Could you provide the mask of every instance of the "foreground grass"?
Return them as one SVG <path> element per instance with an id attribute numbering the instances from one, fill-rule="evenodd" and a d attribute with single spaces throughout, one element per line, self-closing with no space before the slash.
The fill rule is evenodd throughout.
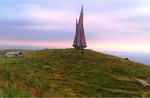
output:
<path id="1" fill-rule="evenodd" d="M 150 67 L 137 63 L 125 60 L 117 57 L 96 52 L 88 50 L 85 50 L 84 54 L 81 54 L 80 51 L 73 49 L 49 49 L 51 50 L 28 51 L 23 51 L 24 53 L 23 57 L 7 58 L 0 58 L 0 96 L 5 97 L 11 97 L 15 96 L 17 97 L 42 96 L 46 97 L 47 96 L 55 97 L 64 96 L 84 96 L 88 97 L 92 96 L 94 97 L 98 96 L 111 97 L 117 96 L 116 97 L 122 96 L 120 97 L 128 97 L 132 96 L 137 97 L 150 97 L 150 87 L 145 87 L 136 80 L 137 78 L 142 79 L 150 83 L 150 80 L 147 78 L 150 78 Z"/>

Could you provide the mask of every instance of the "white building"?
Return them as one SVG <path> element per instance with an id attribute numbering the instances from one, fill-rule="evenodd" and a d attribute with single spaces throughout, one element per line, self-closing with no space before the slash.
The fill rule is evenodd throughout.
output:
<path id="1" fill-rule="evenodd" d="M 21 56 L 22 54 L 22 52 L 9 52 L 5 53 L 5 56 L 8 57 L 12 57 Z"/>

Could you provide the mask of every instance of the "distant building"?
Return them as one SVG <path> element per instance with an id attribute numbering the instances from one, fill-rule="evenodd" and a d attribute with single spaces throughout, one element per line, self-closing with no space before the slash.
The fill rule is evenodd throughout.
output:
<path id="1" fill-rule="evenodd" d="M 85 49 L 83 48 L 87 47 L 85 37 L 84 31 L 83 20 L 84 13 L 83 10 L 83 5 L 82 7 L 79 19 L 79 22 L 76 18 L 76 32 L 73 44 L 72 46 L 76 48 L 77 49 Z"/>
<path id="2" fill-rule="evenodd" d="M 5 52 L 5 57 L 13 57 L 20 56 L 24 53 L 20 52 L 7 52 L 6 54 Z"/>

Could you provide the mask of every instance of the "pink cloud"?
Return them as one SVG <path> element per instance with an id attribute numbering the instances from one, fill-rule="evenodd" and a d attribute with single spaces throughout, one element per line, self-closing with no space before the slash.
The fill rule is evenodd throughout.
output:
<path id="1" fill-rule="evenodd" d="M 137 52 L 142 53 L 150 53 L 150 47 L 148 42 L 146 43 L 143 41 L 136 41 L 132 40 L 134 41 L 100 41 L 102 42 L 98 41 L 89 41 L 88 44 L 88 48 L 91 48 L 98 51 L 113 51 L 128 52 L 135 52 L 139 53 Z"/>
<path id="2" fill-rule="evenodd" d="M 34 47 L 49 48 L 65 48 L 70 47 L 72 43 L 69 41 L 12 41 L 4 40 L 0 40 L 0 44 L 3 45 L 7 45 L 22 46 L 30 46 Z"/>

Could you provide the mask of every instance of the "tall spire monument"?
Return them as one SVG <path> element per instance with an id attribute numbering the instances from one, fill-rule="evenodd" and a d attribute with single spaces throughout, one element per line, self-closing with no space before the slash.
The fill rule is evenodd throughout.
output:
<path id="1" fill-rule="evenodd" d="M 86 46 L 87 48 L 86 41 L 84 32 L 83 19 L 84 14 L 83 9 L 83 5 L 81 11 L 80 16 L 78 21 L 76 18 L 76 32 L 73 44 L 73 48 L 74 47 L 77 49 L 84 49 Z"/>

